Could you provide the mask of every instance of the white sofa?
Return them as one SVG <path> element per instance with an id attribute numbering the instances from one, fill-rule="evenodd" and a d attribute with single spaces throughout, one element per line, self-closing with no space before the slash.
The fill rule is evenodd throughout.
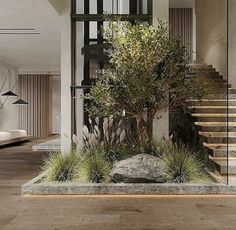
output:
<path id="1" fill-rule="evenodd" d="M 15 144 L 16 143 L 25 141 L 29 140 L 30 137 L 25 130 L 12 130 L 8 131 L 0 131 L 0 147 L 11 144 Z"/>

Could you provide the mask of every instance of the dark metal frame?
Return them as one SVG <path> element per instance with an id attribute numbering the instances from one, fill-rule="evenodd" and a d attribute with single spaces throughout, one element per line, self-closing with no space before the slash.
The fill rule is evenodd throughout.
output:
<path id="1" fill-rule="evenodd" d="M 103 12 L 103 0 L 97 0 L 97 14 L 89 14 L 89 0 L 84 0 L 84 14 L 76 14 L 76 0 L 71 0 L 72 4 L 71 15 L 71 31 L 72 37 L 71 43 L 72 55 L 71 59 L 72 63 L 71 96 L 72 99 L 71 104 L 72 111 L 71 109 L 72 118 L 71 116 L 72 135 L 76 133 L 76 107 L 74 99 L 76 95 L 76 90 L 80 89 L 86 91 L 90 90 L 91 84 L 89 77 L 89 73 L 90 65 L 88 61 L 84 59 L 84 79 L 80 86 L 76 86 L 76 72 L 75 74 L 76 64 L 76 22 L 84 22 L 84 44 L 89 45 L 91 41 L 95 41 L 99 44 L 103 44 L 104 40 L 101 34 L 98 34 L 97 40 L 89 37 L 90 21 L 97 22 L 97 29 L 99 30 L 103 24 L 105 20 Z M 142 21 L 146 21 L 152 24 L 152 10 L 153 0 L 148 0 L 148 6 L 147 4 L 148 14 L 141 14 L 140 10 L 142 6 L 141 0 L 130 0 L 130 14 L 113 14 L 108 18 L 112 20 L 117 20 L 118 17 L 122 21 L 129 21 L 133 22 L 136 20 Z M 103 68 L 103 63 L 99 63 L 100 67 Z M 84 121 L 86 124 L 86 117 Z"/>
<path id="2" fill-rule="evenodd" d="M 228 85 L 229 81 L 229 16 L 230 18 L 229 11 L 229 0 L 227 0 L 226 6 L 227 16 L 226 14 L 227 20 L 226 18 L 227 24 L 226 26 L 227 30 L 227 46 L 226 55 L 227 53 L 226 62 L 226 68 L 227 77 L 226 75 L 227 91 L 227 103 L 226 101 L 227 107 L 227 126 L 226 130 L 227 134 L 226 133 L 227 137 L 227 178 L 226 182 L 228 186 L 229 184 L 229 156 L 230 158 L 229 149 L 229 89 Z"/>

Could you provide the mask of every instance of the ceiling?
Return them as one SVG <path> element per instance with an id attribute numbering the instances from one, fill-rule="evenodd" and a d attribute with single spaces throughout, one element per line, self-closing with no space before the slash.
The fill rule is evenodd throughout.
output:
<path id="1" fill-rule="evenodd" d="M 49 2 L 48 0 L 0 0 L 0 62 L 1 62 L 18 67 L 20 72 L 60 72 L 60 17 L 58 13 Z M 28 29 L 26 30 L 4 30 L 6 29 Z M 12 34 L 14 33 L 25 33 L 23 34 Z M 34 33 L 32 34 L 24 34 L 26 33 Z M 12 33 L 10 34 L 3 34 L 5 33 Z"/>

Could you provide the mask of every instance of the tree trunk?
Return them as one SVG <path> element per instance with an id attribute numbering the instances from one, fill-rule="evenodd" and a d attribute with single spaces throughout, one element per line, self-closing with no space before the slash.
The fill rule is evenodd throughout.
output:
<path id="1" fill-rule="evenodd" d="M 140 116 L 136 118 L 138 133 L 138 137 L 141 145 L 145 145 L 146 144 L 150 141 L 150 138 L 148 134 L 148 130 L 149 126 L 148 123 L 144 120 L 143 116 Z"/>

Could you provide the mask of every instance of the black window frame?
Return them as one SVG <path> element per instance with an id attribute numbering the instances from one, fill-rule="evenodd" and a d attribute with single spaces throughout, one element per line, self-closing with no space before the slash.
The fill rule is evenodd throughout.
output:
<path id="1" fill-rule="evenodd" d="M 101 27 L 106 20 L 104 17 L 103 8 L 103 0 L 97 0 L 97 14 L 90 14 L 89 11 L 90 5 L 89 7 L 90 0 L 84 0 L 84 14 L 77 14 L 76 9 L 77 8 L 76 4 L 76 0 L 71 0 L 71 51 L 72 49 L 71 64 L 72 69 L 71 76 L 71 110 L 72 120 L 71 118 L 72 135 L 76 133 L 76 107 L 74 98 L 76 97 L 76 90 L 83 90 L 85 93 L 88 92 L 91 86 L 91 82 L 89 78 L 89 73 L 90 65 L 88 61 L 84 60 L 84 76 L 80 86 L 76 84 L 76 75 L 75 71 L 76 67 L 76 22 L 84 22 L 84 45 L 89 45 L 93 41 L 97 42 L 97 44 L 102 44 L 104 41 L 102 35 L 99 33 L 97 39 L 90 39 L 89 32 L 90 22 L 97 22 L 97 30 Z M 152 14 L 153 4 L 153 0 L 147 0 L 147 14 L 141 14 L 140 10 L 142 7 L 142 0 L 129 0 L 130 8 L 130 14 L 114 14 L 110 15 L 109 19 L 116 21 L 118 17 L 122 21 L 126 21 L 135 22 L 135 20 L 147 22 L 151 24 L 153 19 Z M 88 124 L 88 116 L 84 110 L 84 124 Z M 102 68 L 103 63 L 99 63 Z"/>

